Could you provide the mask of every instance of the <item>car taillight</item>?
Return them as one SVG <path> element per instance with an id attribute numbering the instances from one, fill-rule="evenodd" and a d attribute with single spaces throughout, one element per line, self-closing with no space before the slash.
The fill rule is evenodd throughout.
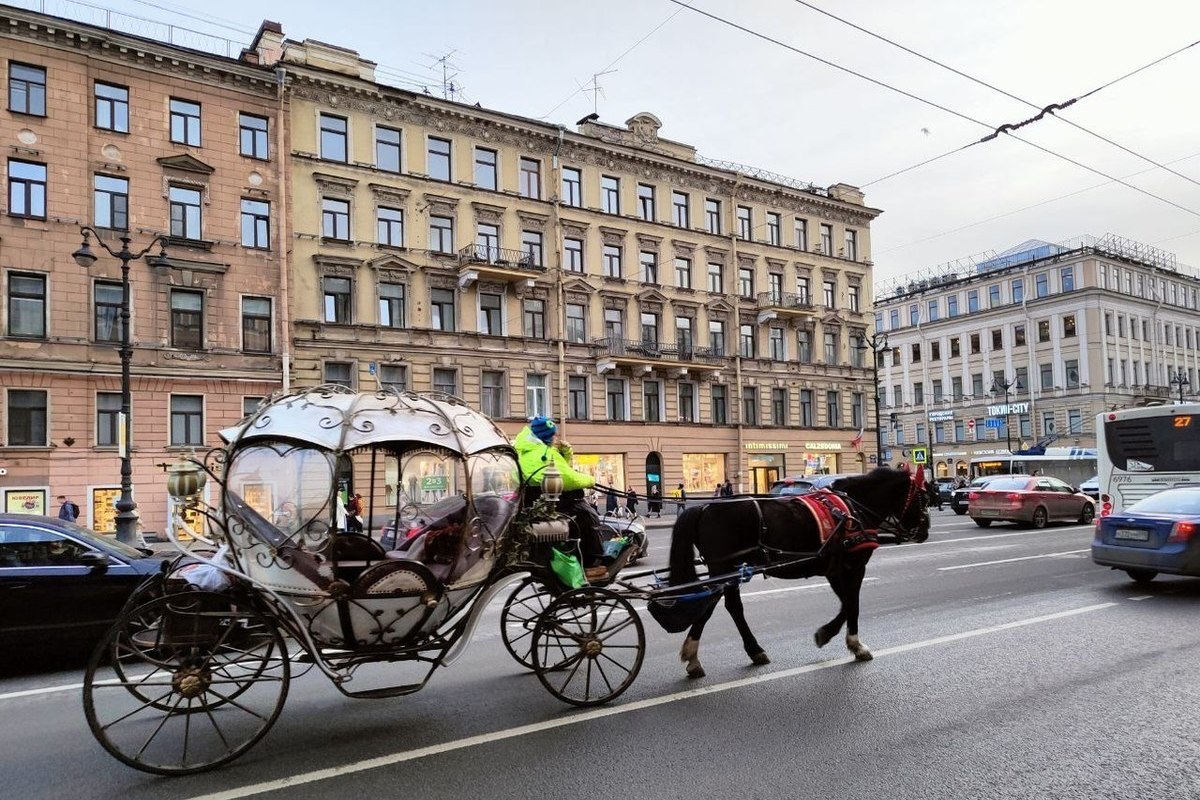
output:
<path id="1" fill-rule="evenodd" d="M 968 500 L 976 500 L 980 497 L 980 493 L 976 491 L 968 492 Z"/>
<path id="2" fill-rule="evenodd" d="M 1101 494 L 1100 497 L 1101 501 L 1100 516 L 1103 517 L 1109 516 L 1112 512 L 1113 508 L 1110 495 L 1106 494 Z"/>
<path id="3" fill-rule="evenodd" d="M 1008 492 L 1005 496 L 1006 499 L 1012 502 L 1020 501 L 1022 497 L 1021 493 L 1013 492 Z"/>
<path id="4" fill-rule="evenodd" d="M 1170 542 L 1187 542 L 1197 531 L 1197 524 L 1189 522 L 1176 522 L 1172 527 L 1168 540 Z"/>

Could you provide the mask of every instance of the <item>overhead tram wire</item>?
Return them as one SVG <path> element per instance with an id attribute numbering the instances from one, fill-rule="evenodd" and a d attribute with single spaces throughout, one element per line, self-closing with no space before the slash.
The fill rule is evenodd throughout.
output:
<path id="1" fill-rule="evenodd" d="M 1176 203 L 1074 159 L 1022 138 L 1011 131 L 1041 117 L 1043 115 L 1012 125 L 994 126 L 904 90 L 802 50 L 772 37 L 688 4 L 682 0 L 669 1 L 723 24 L 866 81 L 985 128 L 992 132 L 981 141 L 987 141 L 1003 133 L 1028 146 L 1093 173 L 1199 218 L 1199 212 Z"/>
<path id="2" fill-rule="evenodd" d="M 792 0 L 794 2 L 901 50 L 907 53 L 1011 99 L 1038 110 L 1045 110 L 1034 103 L 962 71 L 823 9 L 806 0 Z M 1200 187 L 1200 182 L 1155 160 L 1066 118 L 1050 112 L 1052 117 L 1087 134 Z M 1197 40 L 1073 99 L 1072 102 L 1078 102 L 1200 44 Z M 902 170 L 871 182 L 876 183 L 936 160 L 932 159 L 907 169 Z M 945 155 L 959 151 L 954 149 Z"/>

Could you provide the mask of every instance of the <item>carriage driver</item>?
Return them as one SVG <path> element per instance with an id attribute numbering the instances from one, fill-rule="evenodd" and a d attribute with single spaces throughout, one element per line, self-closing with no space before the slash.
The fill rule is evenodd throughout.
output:
<path id="1" fill-rule="evenodd" d="M 562 475 L 564 489 L 557 504 L 557 510 L 571 517 L 578 530 L 587 579 L 594 580 L 608 574 L 604 562 L 604 552 L 600 536 L 598 515 L 595 509 L 588 505 L 584 497 L 584 490 L 592 488 L 595 482 L 593 478 L 573 469 L 569 462 L 570 450 L 560 443 L 556 446 L 557 427 L 549 417 L 537 416 L 519 432 L 514 442 L 525 484 L 536 490 L 540 490 L 545 468 L 552 462 Z M 534 491 L 530 497 L 530 501 L 540 495 L 539 491 Z"/>

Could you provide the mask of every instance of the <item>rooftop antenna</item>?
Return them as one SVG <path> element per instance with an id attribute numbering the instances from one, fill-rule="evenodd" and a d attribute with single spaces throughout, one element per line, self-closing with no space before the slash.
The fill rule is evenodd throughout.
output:
<path id="1" fill-rule="evenodd" d="M 586 93 L 591 93 L 593 98 L 593 113 L 598 115 L 598 98 L 605 95 L 598 79 L 602 76 L 616 72 L 616 69 L 612 69 L 593 74 L 591 82 L 587 85 L 579 84 L 579 91 Z"/>
<path id="2" fill-rule="evenodd" d="M 442 75 L 442 95 L 444 99 L 454 100 L 456 94 L 461 92 L 461 87 L 454 84 L 454 80 L 458 75 L 459 67 L 449 59 L 459 51 L 453 50 L 440 56 L 426 53 L 426 57 L 433 59 L 433 63 L 425 66 L 426 69 L 432 69 L 440 64 Z"/>

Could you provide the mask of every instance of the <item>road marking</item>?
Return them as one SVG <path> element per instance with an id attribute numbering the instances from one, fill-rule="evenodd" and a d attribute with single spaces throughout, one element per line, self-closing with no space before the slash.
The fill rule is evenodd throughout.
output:
<path id="1" fill-rule="evenodd" d="M 1037 535 L 1043 535 L 1066 532 L 1078 532 L 1078 529 L 1089 526 L 1067 526 L 1050 530 L 1045 529 L 994 534 L 986 534 L 950 539 L 936 539 L 932 538 L 923 543 L 910 542 L 894 547 L 890 547 L 885 550 L 881 548 L 876 554 L 880 554 L 897 550 L 904 550 L 914 547 L 926 548 L 934 545 L 955 544 L 962 542 L 984 541 L 1004 538 Z"/>
<path id="2" fill-rule="evenodd" d="M 1076 555 L 1084 553 L 1090 553 L 1090 548 L 1086 549 L 1042 554 L 1031 556 L 1020 557 L 969 564 L 936 568 L 940 571 L 950 571 L 970 568 L 1003 564 L 1037 559 L 1071 555 Z"/>
<path id="3" fill-rule="evenodd" d="M 665 705 L 793 677 L 854 663 L 852 659 L 839 658 L 770 673 L 632 702 L 621 706 L 598 708 L 544 721 L 486 733 L 301 774 L 194 797 L 189 800 L 234 800 L 344 776 L 483 745 Z M 1114 607 L 1117 603 L 1107 602 L 948 635 L 874 651 L 876 659 L 1041 623 L 1062 619 Z"/>
<path id="4" fill-rule="evenodd" d="M 1141 601 L 1150 599 L 1154 596 L 1146 595 L 1138 596 L 1127 598 L 1131 601 Z"/>

